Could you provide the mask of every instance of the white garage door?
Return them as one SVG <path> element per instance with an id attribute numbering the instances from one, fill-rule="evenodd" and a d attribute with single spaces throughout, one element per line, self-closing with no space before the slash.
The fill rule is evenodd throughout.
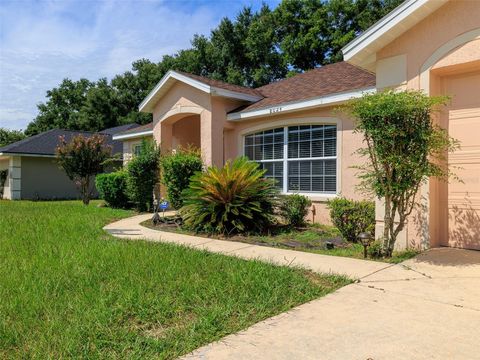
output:
<path id="1" fill-rule="evenodd" d="M 456 152 L 449 154 L 448 160 L 450 168 L 463 182 L 453 181 L 448 185 L 448 242 L 447 246 L 475 249 L 480 249 L 480 71 L 451 77 L 445 80 L 445 92 L 453 97 L 449 109 L 449 131 L 450 135 L 460 141 L 461 148 Z"/>

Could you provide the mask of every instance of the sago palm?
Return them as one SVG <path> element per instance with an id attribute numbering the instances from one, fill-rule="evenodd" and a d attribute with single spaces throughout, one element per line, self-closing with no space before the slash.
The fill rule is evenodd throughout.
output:
<path id="1" fill-rule="evenodd" d="M 226 163 L 223 168 L 209 167 L 204 173 L 198 173 L 192 177 L 189 188 L 183 193 L 184 203 L 181 212 L 185 226 L 198 232 L 221 233 L 227 235 L 234 233 L 261 232 L 270 224 L 273 218 L 273 209 L 277 193 L 273 180 L 263 178 L 265 171 L 260 169 L 258 164 L 250 161 L 246 158 L 242 157 Z"/>

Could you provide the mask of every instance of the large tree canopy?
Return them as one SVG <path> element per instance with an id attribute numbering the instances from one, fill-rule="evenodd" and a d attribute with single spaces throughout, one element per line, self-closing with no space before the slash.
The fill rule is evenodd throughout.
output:
<path id="1" fill-rule="evenodd" d="M 53 128 L 97 131 L 105 128 L 132 122 L 143 124 L 151 121 L 151 115 L 138 113 L 138 106 L 142 100 L 168 70 L 180 70 L 244 86 L 258 87 L 292 74 L 337 61 L 342 59 L 341 48 L 404 0 L 284 0 L 273 10 L 264 4 L 257 12 L 246 6 L 234 19 L 224 18 L 209 36 L 195 35 L 189 49 L 181 50 L 175 54 L 164 56 L 158 64 L 144 58 L 132 63 L 132 70 L 116 76 L 112 80 L 102 79 L 94 82 L 84 79 L 77 81 L 66 79 L 57 87 L 47 91 L 47 101 L 38 105 L 39 115 L 27 126 L 26 135 L 32 135 Z"/>

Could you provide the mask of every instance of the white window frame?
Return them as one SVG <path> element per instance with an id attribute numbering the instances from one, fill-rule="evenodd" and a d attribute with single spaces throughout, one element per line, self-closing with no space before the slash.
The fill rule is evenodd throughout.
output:
<path id="1" fill-rule="evenodd" d="M 341 183 L 342 133 L 342 122 L 339 118 L 321 117 L 316 117 L 312 118 L 293 118 L 286 120 L 279 120 L 266 123 L 245 129 L 239 133 L 239 138 L 238 142 L 239 146 L 238 153 L 245 156 L 245 136 L 264 131 L 282 127 L 284 128 L 284 151 L 283 164 L 284 168 L 283 173 L 283 184 L 281 193 L 286 195 L 295 193 L 309 197 L 312 201 L 325 201 L 338 196 L 341 192 Z M 336 125 L 336 157 L 310 158 L 300 158 L 288 159 L 288 126 L 301 126 L 303 125 Z M 336 193 L 318 192 L 302 192 L 288 191 L 288 161 L 315 160 L 326 160 L 330 159 L 336 159 Z M 270 160 L 262 160 L 262 162 L 271 162 L 280 161 L 280 159 L 274 159 Z"/>

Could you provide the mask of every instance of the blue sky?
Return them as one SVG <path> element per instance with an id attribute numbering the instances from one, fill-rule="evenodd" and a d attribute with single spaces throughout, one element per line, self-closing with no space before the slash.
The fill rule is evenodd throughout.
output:
<path id="1" fill-rule="evenodd" d="M 57 85 L 66 77 L 76 80 L 83 77 L 93 80 L 103 77 L 111 78 L 115 74 L 129 70 L 132 62 L 140 58 L 147 58 L 153 61 L 159 61 L 163 55 L 188 47 L 190 40 L 195 33 L 206 34 L 225 16 L 233 18 L 244 5 L 250 5 L 258 9 L 262 2 L 253 0 L 241 0 L 237 1 L 219 0 L 160 1 L 152 0 L 60 1 L 22 1 L 0 0 L 0 126 L 12 129 L 23 129 L 37 114 L 36 104 L 45 101 L 45 91 Z M 264 1 L 272 7 L 278 4 L 277 0 Z"/>

